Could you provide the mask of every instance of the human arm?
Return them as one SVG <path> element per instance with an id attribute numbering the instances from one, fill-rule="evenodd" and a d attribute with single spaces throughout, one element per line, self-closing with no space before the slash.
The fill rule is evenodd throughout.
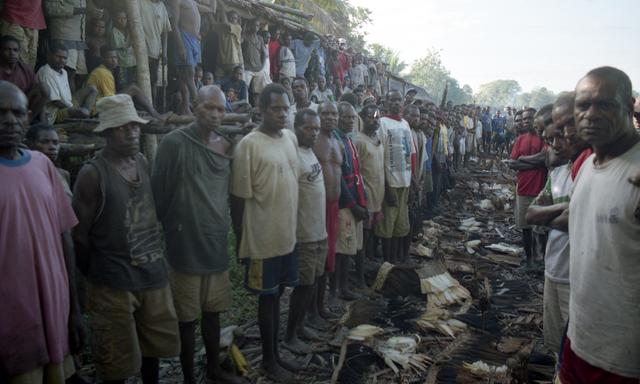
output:
<path id="1" fill-rule="evenodd" d="M 535 169 L 540 168 L 537 166 L 535 166 L 529 163 L 524 162 L 511 158 L 513 159 L 510 159 L 508 164 L 509 168 L 510 168 L 517 171 L 521 171 Z"/>
<path id="2" fill-rule="evenodd" d="M 171 23 L 172 32 L 174 36 L 175 44 L 178 50 L 178 58 L 184 62 L 187 58 L 187 52 L 185 48 L 182 40 L 181 33 L 179 26 L 180 15 L 181 7 L 181 1 L 175 0 L 172 1 L 171 10 L 172 10 Z"/>
<path id="3" fill-rule="evenodd" d="M 70 354 L 77 354 L 81 352 L 87 344 L 88 340 L 88 330 L 83 320 L 77 294 L 75 270 L 76 272 L 76 261 L 74 249 L 73 239 L 70 231 L 66 231 L 61 235 L 62 241 L 62 247 L 68 279 L 70 306 L 70 310 L 68 324 L 68 331 Z"/>
<path id="4" fill-rule="evenodd" d="M 200 13 L 210 14 L 214 14 L 216 11 L 217 1 L 215 0 L 212 0 L 208 1 L 208 4 L 197 2 L 196 3 L 197 8 Z M 202 2 L 207 1 L 205 0 L 201 0 Z"/>
<path id="5" fill-rule="evenodd" d="M 73 230 L 73 243 L 75 247 L 75 262 L 79 270 L 86 275 L 89 267 L 89 260 L 91 248 L 90 239 L 90 229 L 94 221 L 97 216 L 102 199 L 100 188 L 100 179 L 96 167 L 86 163 L 80 171 L 74 187 L 72 205 L 74 211 L 80 223 Z"/>
<path id="6" fill-rule="evenodd" d="M 396 193 L 395 193 L 392 188 L 391 188 L 385 173 L 384 189 L 385 187 L 385 195 L 384 197 L 386 202 L 389 207 L 397 207 L 397 197 Z"/>
<path id="7" fill-rule="evenodd" d="M 518 161 L 533 165 L 537 168 L 538 168 L 544 165 L 546 158 L 546 151 L 541 151 L 541 152 L 528 156 L 519 156 Z"/>
<path id="8" fill-rule="evenodd" d="M 242 230 L 242 226 L 244 211 L 244 204 L 245 202 L 243 198 L 231 194 L 229 198 L 230 202 L 230 208 L 233 230 L 236 237 L 236 253 L 239 248 L 241 240 Z"/>
<path id="9" fill-rule="evenodd" d="M 87 7 L 75 7 L 71 4 L 65 4 L 59 0 L 46 0 L 43 9 L 46 16 L 54 18 L 69 18 L 76 14 L 85 14 L 92 18 L 99 19 L 102 17 L 102 10 L 97 8 Z"/>

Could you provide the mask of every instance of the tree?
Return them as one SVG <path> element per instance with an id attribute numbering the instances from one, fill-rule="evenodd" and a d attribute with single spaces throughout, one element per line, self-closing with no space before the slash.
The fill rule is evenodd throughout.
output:
<path id="1" fill-rule="evenodd" d="M 367 34 L 364 30 L 365 24 L 371 23 L 370 15 L 371 11 L 365 7 L 358 6 L 352 10 L 352 12 L 349 16 L 348 26 L 342 35 L 346 39 L 349 46 L 352 47 L 365 47 L 366 43 L 365 39 Z"/>
<path id="2" fill-rule="evenodd" d="M 531 98 L 530 96 L 529 106 L 538 109 L 545 105 L 554 103 L 556 99 L 556 95 L 551 91 L 544 87 L 536 87 L 530 92 Z"/>
<path id="3" fill-rule="evenodd" d="M 350 26 L 349 21 L 349 16 L 358 12 L 358 9 L 353 7 L 347 0 L 277 0 L 275 3 L 307 12 L 311 13 L 315 16 L 310 22 L 303 20 L 304 24 L 312 26 L 317 31 L 324 34 L 332 34 L 340 36 L 346 33 Z M 344 20 L 337 21 L 336 17 Z"/>
<path id="4" fill-rule="evenodd" d="M 443 66 L 440 56 L 441 49 L 432 47 L 427 50 L 427 55 L 414 61 L 406 78 L 411 82 L 425 89 L 437 102 L 441 96 L 448 81 L 450 72 Z"/>
<path id="5" fill-rule="evenodd" d="M 395 50 L 376 43 L 373 43 L 368 46 L 369 51 L 372 56 L 385 63 L 389 64 L 387 69 L 391 72 L 398 74 L 407 68 L 407 63 L 399 58 L 400 53 Z"/>
<path id="6" fill-rule="evenodd" d="M 486 84 L 482 84 L 477 95 L 477 101 L 482 104 L 493 105 L 506 105 L 515 101 L 515 96 L 522 90 L 518 82 L 514 80 L 496 80 Z"/>

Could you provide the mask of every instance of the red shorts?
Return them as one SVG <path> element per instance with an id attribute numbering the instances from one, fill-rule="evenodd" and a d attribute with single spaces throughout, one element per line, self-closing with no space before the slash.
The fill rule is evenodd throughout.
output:
<path id="1" fill-rule="evenodd" d="M 368 229 L 372 229 L 376 226 L 383 220 L 384 216 L 382 210 L 381 211 L 373 213 L 370 215 L 369 219 L 363 222 L 363 228 Z"/>
<path id="2" fill-rule="evenodd" d="M 335 254 L 339 225 L 338 215 L 339 209 L 339 200 L 326 200 L 326 222 L 328 249 L 327 257 L 325 267 L 325 272 L 334 272 L 335 268 Z"/>
<path id="3" fill-rule="evenodd" d="M 582 383 L 587 384 L 596 384 L 600 383 L 615 384 L 638 384 L 638 378 L 628 378 L 604 370 L 594 366 L 585 361 L 574 353 L 571 348 L 570 340 L 566 337 L 561 359 L 561 369 L 559 375 L 560 380 L 564 384 Z"/>
<path id="4" fill-rule="evenodd" d="M 491 138 L 493 136 L 493 132 L 491 131 L 483 131 L 483 137 L 486 137 Z"/>

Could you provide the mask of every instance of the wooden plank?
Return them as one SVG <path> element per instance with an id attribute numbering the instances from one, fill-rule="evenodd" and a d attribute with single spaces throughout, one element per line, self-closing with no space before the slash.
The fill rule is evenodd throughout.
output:
<path id="1" fill-rule="evenodd" d="M 258 0 L 257 3 L 264 6 L 280 12 L 291 14 L 308 20 L 312 20 L 314 16 L 313 14 L 309 13 L 296 9 L 291 8 L 277 4 L 272 3 L 262 0 Z"/>

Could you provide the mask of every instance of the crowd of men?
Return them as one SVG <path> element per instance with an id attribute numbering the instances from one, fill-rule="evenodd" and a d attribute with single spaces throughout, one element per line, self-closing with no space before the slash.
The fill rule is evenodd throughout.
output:
<path id="1" fill-rule="evenodd" d="M 217 131 L 228 108 L 224 92 L 214 84 L 200 88 L 193 102 L 196 121 L 162 138 L 152 174 L 139 146 L 141 120 L 130 95 L 116 94 L 96 102 L 100 123 L 94 132 L 106 139 L 107 145 L 83 166 L 71 191 L 68 174 L 54 168 L 59 139 L 50 124 L 31 124 L 27 96 L 11 82 L 0 82 L 0 176 L 7 181 L 0 190 L 1 259 L 0 379 L 10 383 L 60 383 L 75 373 L 72 357 L 86 344 L 88 332 L 81 314 L 75 282 L 76 266 L 89 282 L 86 297 L 91 350 L 98 378 L 106 383 L 120 383 L 140 371 L 145 383 L 158 383 L 159 359 L 180 356 L 185 383 L 196 383 L 194 364 L 196 322 L 199 317 L 207 357 L 206 380 L 239 383 L 245 381 L 220 369 L 220 313 L 232 305 L 227 246 L 230 229 L 237 235 L 237 256 L 246 268 L 245 288 L 258 296 L 258 322 L 263 352 L 260 372 L 275 382 L 291 381 L 302 363 L 281 358 L 279 347 L 303 355 L 312 351 L 305 340 L 322 341 L 322 333 L 344 309 L 344 302 L 373 294 L 364 279 L 363 265 L 379 240 L 384 262 L 411 263 L 408 252 L 412 234 L 430 214 L 443 210 L 437 199 L 451 184 L 451 169 L 463 169 L 468 143 L 473 149 L 484 115 L 470 106 L 416 107 L 409 92 L 388 91 L 382 107 L 370 102 L 356 113 L 357 97 L 346 93 L 339 102 L 310 103 L 307 78 L 297 76 L 291 83 L 296 102 L 291 104 L 286 88 L 271 83 L 259 94 L 262 123 L 237 142 Z M 545 257 L 544 332 L 546 346 L 560 355 L 559 381 L 563 383 L 637 383 L 639 376 L 638 288 L 640 240 L 640 137 L 633 124 L 635 109 L 629 77 L 617 68 L 601 67 L 588 72 L 573 91 L 539 110 L 528 108 L 514 114 L 515 141 L 508 165 L 518 172 L 515 214 L 517 228 L 522 230 L 527 260 L 522 273 L 534 269 L 533 232 L 548 232 Z M 279 342 L 280 298 L 286 286 L 292 287 L 285 338 Z M 349 261 L 354 258 L 358 283 L 348 285 Z M 159 220 L 167 247 L 162 252 Z M 232 226 L 226 217 L 230 206 Z"/>
<path id="2" fill-rule="evenodd" d="M 522 234 L 526 261 L 519 273 L 535 271 L 535 239 L 545 247 L 544 343 L 560 356 L 559 379 L 562 383 L 637 383 L 640 376 L 639 286 L 640 216 L 640 104 L 634 104 L 630 78 L 613 67 L 596 68 L 582 78 L 574 91 L 543 107 L 501 111 L 473 105 L 436 104 L 415 99 L 417 91 L 385 90 L 383 66 L 351 52 L 341 38 L 334 50 L 331 37 L 308 34 L 299 40 L 275 27 L 263 30 L 258 19 L 244 20 L 214 0 L 206 4 L 183 0 L 171 2 L 171 19 L 160 1 L 139 0 L 152 78 L 157 85 L 159 66 L 167 57 L 167 34 L 174 36 L 172 63 L 180 73 L 175 112 L 195 115 L 195 121 L 162 138 L 153 171 L 140 151 L 140 125 L 148 122 L 137 115 L 136 106 L 158 119 L 165 119 L 134 81 L 136 59 L 123 1 L 95 1 L 101 8 L 87 7 L 84 0 L 6 1 L 0 17 L 0 175 L 5 182 L 0 192 L 0 383 L 57 383 L 76 379 L 73 357 L 86 345 L 88 335 L 98 378 L 106 383 L 121 383 L 140 371 L 145 384 L 158 382 L 159 359 L 179 356 L 185 383 L 196 383 L 194 362 L 197 319 L 200 323 L 207 358 L 206 379 L 240 384 L 245 381 L 220 368 L 220 314 L 232 305 L 227 239 L 232 229 L 237 239 L 237 256 L 246 268 L 245 288 L 258 296 L 258 321 L 263 351 L 261 372 L 275 382 L 291 381 L 302 363 L 281 358 L 279 347 L 303 355 L 312 351 L 306 341 L 319 341 L 345 309 L 345 301 L 375 296 L 364 280 L 364 264 L 380 244 L 382 260 L 394 264 L 412 264 L 408 251 L 414 234 L 422 229 L 423 221 L 444 212 L 440 199 L 456 186 L 455 174 L 469 169 L 474 156 L 508 151 L 510 168 L 518 172 L 514 211 L 516 227 Z M 68 118 L 100 118 L 95 133 L 105 138 L 107 146 L 84 164 L 73 186 L 68 172 L 54 167 L 60 142 L 52 124 Z M 259 105 L 261 124 L 237 142 L 218 131 L 225 113 Z M 279 342 L 280 298 L 286 286 L 293 287 L 285 336 Z M 36 70 L 37 30 L 49 27 L 47 63 Z M 76 266 L 89 282 L 86 293 L 76 287 Z M 349 264 L 354 257 L 357 284 L 349 286 Z M 85 297 L 89 330 L 82 317 L 78 296 Z"/>
<path id="3" fill-rule="evenodd" d="M 97 117 L 95 103 L 104 97 L 120 94 L 130 95 L 138 109 L 144 110 L 154 118 L 161 119 L 168 117 L 157 112 L 156 108 L 168 100 L 174 113 L 192 116 L 197 89 L 215 81 L 225 93 L 228 111 L 241 112 L 258 104 L 258 94 L 269 83 L 280 83 L 286 87 L 291 98 L 291 81 L 298 76 L 305 76 L 313 86 L 309 96 L 315 101 L 338 100 L 341 95 L 361 87 L 365 93 L 379 96 L 385 91 L 384 68 L 380 62 L 370 61 L 348 48 L 344 39 L 309 33 L 296 40 L 276 24 L 267 28 L 256 18 L 243 20 L 235 10 L 226 10 L 224 4 L 217 1 L 174 0 L 166 5 L 159 0 L 141 0 L 137 2 L 145 45 L 151 84 L 151 98 L 137 86 L 137 67 L 140 56 L 136 54 L 131 27 L 132 18 L 124 0 L 90 0 L 91 6 L 84 0 L 30 0 L 21 2 L 9 2 L 0 11 L 0 79 L 14 83 L 26 94 L 33 116 L 29 119 L 52 124 L 62 122 L 67 118 L 82 118 Z M 165 85 L 164 63 L 169 64 L 168 76 L 177 78 L 176 83 L 170 82 L 169 96 L 157 90 Z M 48 38 L 40 38 L 39 30 L 46 30 Z"/>

